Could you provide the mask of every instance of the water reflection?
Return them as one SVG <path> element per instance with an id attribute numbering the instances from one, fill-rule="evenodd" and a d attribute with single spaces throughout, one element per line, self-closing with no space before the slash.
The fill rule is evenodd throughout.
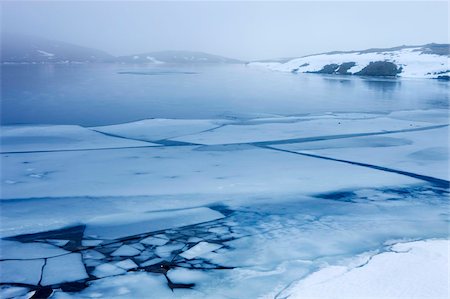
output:
<path id="1" fill-rule="evenodd" d="M 440 108 L 448 108 L 448 90 L 450 83 L 433 80 L 417 80 L 370 78 L 364 78 L 353 76 L 338 76 L 311 74 L 295 74 L 267 71 L 239 65 L 201 66 L 141 66 L 112 64 L 92 65 L 94 64 L 72 65 L 2 65 L 2 124 L 33 123 L 101 125 L 132 121 L 147 118 L 212 118 L 233 116 L 244 117 L 334 112 L 361 112 Z"/>

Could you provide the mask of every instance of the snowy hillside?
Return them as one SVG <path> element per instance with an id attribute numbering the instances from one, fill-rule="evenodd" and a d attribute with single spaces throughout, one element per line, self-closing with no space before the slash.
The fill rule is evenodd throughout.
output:
<path id="1" fill-rule="evenodd" d="M 234 63 L 242 63 L 241 61 L 220 56 L 201 52 L 185 51 L 161 51 L 157 52 L 153 52 L 126 56 L 122 56 L 117 58 L 118 61 L 124 63 L 153 63 L 157 64 L 170 63 Z"/>
<path id="2" fill-rule="evenodd" d="M 449 45 L 445 44 L 429 44 L 422 46 L 405 46 L 387 49 L 373 49 L 362 51 L 338 52 L 334 52 L 312 55 L 294 59 L 284 62 L 277 61 L 269 62 L 253 62 L 248 65 L 264 67 L 273 70 L 297 73 L 314 73 L 348 75 L 377 76 L 393 76 L 423 78 L 431 78 L 448 79 L 450 74 L 449 61 Z"/>
<path id="3" fill-rule="evenodd" d="M 113 56 L 105 52 L 68 43 L 44 39 L 43 38 L 13 34 L 2 33 L 1 52 L 1 61 L 4 63 L 43 63 L 47 62 L 54 63 L 83 62 L 109 62 L 115 59 Z"/>
<path id="4" fill-rule="evenodd" d="M 145 64 L 162 64 L 167 63 L 182 64 L 186 63 L 190 64 L 205 63 L 244 63 L 238 60 L 201 52 L 187 51 L 164 51 L 116 57 L 105 52 L 68 43 L 46 39 L 34 36 L 15 34 L 2 33 L 1 38 L 1 63 L 73 63 L 86 62 L 95 63 L 99 62 Z"/>

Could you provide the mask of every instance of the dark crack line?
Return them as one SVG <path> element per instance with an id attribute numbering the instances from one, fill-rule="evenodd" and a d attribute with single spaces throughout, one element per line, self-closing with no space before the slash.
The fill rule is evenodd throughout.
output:
<path id="1" fill-rule="evenodd" d="M 128 137 L 111 133 L 108 133 L 100 131 L 94 129 L 90 129 L 90 130 L 100 134 L 102 134 L 109 137 L 118 138 L 127 140 L 144 142 L 153 144 L 157 144 L 161 146 L 194 146 L 201 145 L 201 144 L 179 141 L 171 140 L 171 138 L 176 138 L 178 137 L 174 137 L 157 140 L 149 140 L 136 138 Z M 199 133 L 191 133 L 193 134 L 197 134 L 202 132 L 197 132 Z"/>
<path id="2" fill-rule="evenodd" d="M 34 150 L 32 151 L 14 151 L 0 152 L 0 154 L 17 154 L 40 153 L 65 152 L 94 151 L 131 149 L 146 148 L 174 147 L 183 146 L 216 146 L 239 145 L 251 145 L 260 147 L 264 147 L 272 145 L 276 145 L 311 142 L 327 140 L 350 138 L 359 137 L 381 135 L 412 132 L 428 130 L 446 127 L 450 125 L 446 124 L 442 125 L 438 125 L 409 129 L 396 130 L 377 132 L 334 135 L 329 135 L 312 137 L 296 138 L 277 140 L 253 142 L 230 143 L 216 144 L 203 144 L 180 141 L 168 139 L 165 139 L 153 141 L 134 139 L 118 135 L 101 132 L 91 129 L 93 131 L 103 134 L 107 136 L 130 140 L 139 141 L 155 144 L 156 145 L 151 145 L 114 147 L 79 149 Z"/>
<path id="3" fill-rule="evenodd" d="M 65 149 L 45 150 L 41 150 L 19 151 L 13 151 L 1 152 L 0 154 L 24 154 L 43 153 L 66 152 L 74 152 L 91 151 L 112 150 L 132 149 L 145 148 L 155 148 L 162 147 L 162 145 L 153 145 L 155 146 L 147 145 L 143 145 L 141 146 L 135 146 L 115 147 L 93 148 L 69 149 Z"/>
<path id="4" fill-rule="evenodd" d="M 37 285 L 40 286 L 44 275 L 44 269 L 47 263 L 47 257 L 46 259 L 45 257 L 44 262 L 41 268 L 41 275 L 39 281 Z"/>
<path id="5" fill-rule="evenodd" d="M 387 172 L 394 173 L 410 177 L 428 182 L 440 187 L 448 189 L 450 188 L 450 181 L 429 176 L 422 175 L 415 173 L 394 169 L 386 167 L 369 164 L 365 163 L 346 160 L 333 158 L 319 155 L 304 153 L 288 150 L 267 146 L 259 146 L 262 148 L 288 153 L 309 157 L 338 162 L 374 169 Z"/>
<path id="6" fill-rule="evenodd" d="M 340 134 L 336 135 L 328 135 L 312 137 L 296 138 L 278 140 L 266 141 L 236 143 L 222 144 L 217 145 L 250 145 L 259 146 L 280 145 L 285 144 L 300 143 L 320 141 L 329 140 L 350 138 L 370 136 L 391 134 L 398 133 L 403 133 L 421 131 L 441 128 L 449 126 L 447 123 L 443 125 L 438 125 L 423 127 L 408 129 L 395 130 L 375 132 L 365 133 Z"/>

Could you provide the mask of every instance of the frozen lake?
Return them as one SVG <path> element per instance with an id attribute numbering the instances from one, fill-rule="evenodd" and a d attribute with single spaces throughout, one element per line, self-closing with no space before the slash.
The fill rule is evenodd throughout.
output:
<path id="1" fill-rule="evenodd" d="M 313 298 L 318 299 L 379 298 L 448 298 L 449 148 L 448 82 L 286 74 L 241 66 L 144 68 L 121 65 L 65 65 L 15 66 L 2 66 L 1 210 L 0 293 L 2 298 L 132 298 Z"/>
<path id="2" fill-rule="evenodd" d="M 448 108 L 448 83 L 435 80 L 391 79 L 367 78 L 310 74 L 296 75 L 270 71 L 241 65 L 205 66 L 171 66 L 153 67 L 104 64 L 106 65 L 2 65 L 2 124 L 76 124 L 89 126 L 122 123 L 148 118 L 180 118 L 185 119 L 237 117 L 251 118 L 260 116 L 281 115 L 300 115 L 310 113 L 341 112 L 386 112 L 398 110 L 441 108 Z"/>

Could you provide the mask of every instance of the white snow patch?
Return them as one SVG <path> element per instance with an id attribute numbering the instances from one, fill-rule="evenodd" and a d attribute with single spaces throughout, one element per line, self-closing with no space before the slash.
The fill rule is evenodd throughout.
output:
<path id="1" fill-rule="evenodd" d="M 358 267 L 330 266 L 316 272 L 295 284 L 283 292 L 280 296 L 292 298 L 337 299 L 363 298 L 380 299 L 385 298 L 394 299 L 407 298 L 411 299 L 420 298 L 447 299 L 449 294 L 449 261 L 448 257 L 450 240 L 429 240 L 398 244 L 391 248 L 396 252 L 386 252 L 374 256 L 367 263 Z"/>

